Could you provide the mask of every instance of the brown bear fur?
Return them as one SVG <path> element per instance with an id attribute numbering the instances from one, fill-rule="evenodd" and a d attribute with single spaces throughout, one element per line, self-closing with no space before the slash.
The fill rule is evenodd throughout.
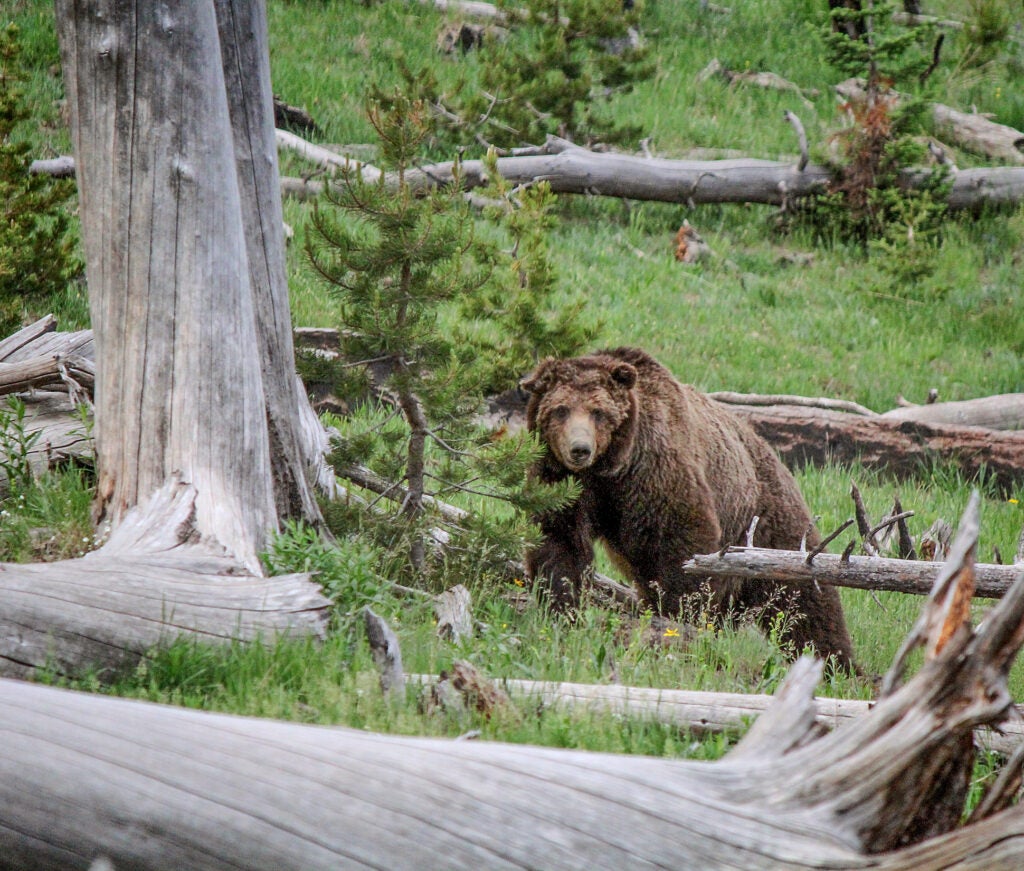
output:
<path id="1" fill-rule="evenodd" d="M 725 545 L 742 544 L 754 514 L 759 517 L 753 543 L 762 548 L 797 549 L 805 535 L 809 548 L 821 541 L 795 481 L 769 445 L 743 421 L 690 386 L 682 384 L 642 349 L 620 348 L 571 359 L 545 361 L 521 384 L 530 394 L 526 423 L 548 447 L 533 473 L 549 483 L 575 475 L 583 490 L 573 505 L 538 517 L 544 539 L 526 558 L 528 575 L 545 579 L 555 608 L 574 607 L 594 557 L 593 541 L 602 540 L 615 563 L 625 571 L 649 606 L 666 615 L 678 615 L 686 597 L 702 590 L 702 582 L 683 576 L 678 568 L 693 555 L 718 551 Z M 853 669 L 852 646 L 838 593 L 834 587 L 735 579 L 710 583 L 716 615 L 750 610 L 766 631 L 778 609 L 788 613 L 786 641 L 799 653 L 808 644 L 846 669 Z"/>

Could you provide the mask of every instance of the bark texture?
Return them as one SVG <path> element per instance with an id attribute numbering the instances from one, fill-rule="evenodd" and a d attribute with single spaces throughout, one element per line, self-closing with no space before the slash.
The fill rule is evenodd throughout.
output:
<path id="1" fill-rule="evenodd" d="M 939 564 L 927 561 L 886 558 L 875 556 L 841 556 L 837 554 L 819 553 L 808 563 L 807 553 L 759 548 L 737 548 L 718 553 L 698 555 L 685 564 L 683 573 L 692 577 L 762 579 L 766 578 L 785 583 L 820 583 L 862 589 L 891 591 L 928 596 L 941 569 Z M 975 596 L 987 598 L 1002 598 L 1021 572 L 1021 566 L 985 564 L 975 566 Z"/>
<path id="2" fill-rule="evenodd" d="M 957 465 L 967 478 L 976 478 L 984 467 L 1002 492 L 1011 495 L 1024 485 L 1024 431 L 997 431 L 975 427 L 902 420 L 887 415 L 871 417 L 813 408 L 786 406 L 763 407 L 731 405 L 732 410 L 746 418 L 760 435 L 776 449 L 787 466 L 822 465 L 830 461 L 846 464 L 860 464 L 900 476 L 911 475 L 928 462 L 939 460 Z"/>
<path id="3" fill-rule="evenodd" d="M 833 177 L 828 167 L 810 164 L 800 170 L 799 164 L 750 158 L 700 161 L 643 157 L 610 152 L 597 153 L 555 138 L 536 153 L 498 158 L 497 171 L 511 184 L 526 184 L 540 180 L 548 181 L 554 193 L 596 195 L 685 204 L 748 203 L 781 206 L 825 190 Z M 953 177 L 947 203 L 952 210 L 978 210 L 984 207 L 1015 204 L 1024 199 L 1024 169 L 1015 166 L 959 170 Z M 453 182 L 455 163 L 447 162 L 421 168 L 418 172 L 405 174 L 409 183 L 423 188 Z M 465 160 L 458 164 L 462 184 L 469 190 L 486 184 L 487 169 L 481 160 Z M 283 178 L 281 187 L 285 194 L 300 197 L 316 196 L 322 189 L 323 182 Z M 901 183 L 913 188 L 926 182 L 929 170 L 907 170 L 901 174 Z"/>
<path id="4" fill-rule="evenodd" d="M 223 0 L 171 7 L 129 3 L 60 1 L 57 14 L 82 199 L 83 227 L 97 357 L 96 444 L 99 479 L 96 516 L 115 524 L 176 472 L 196 486 L 197 527 L 229 549 L 247 567 L 258 572 L 256 554 L 280 516 L 318 517 L 309 468 L 314 461 L 299 422 L 304 401 L 294 375 L 264 5 Z"/>
<path id="5" fill-rule="evenodd" d="M 992 800 L 990 817 L 962 828 L 949 813 L 948 775 L 963 765 L 974 727 L 999 722 L 1012 708 L 1005 675 L 1024 638 L 1024 578 L 976 630 L 959 621 L 960 584 L 969 581 L 977 531 L 977 500 L 972 501 L 925 612 L 886 679 L 884 695 L 868 713 L 820 739 L 812 695 L 821 667 L 809 659 L 798 660 L 774 701 L 732 753 L 717 763 L 654 759 L 477 742 L 393 737 L 192 711 L 8 681 L 0 682 L 0 868 L 84 868 L 101 856 L 118 868 L 291 869 L 399 867 L 611 869 L 669 867 L 767 869 L 1017 869 L 1024 863 L 1024 810 Z M 903 684 L 904 652 L 923 642 L 928 647 L 924 667 Z"/>
<path id="6" fill-rule="evenodd" d="M 97 518 L 116 526 L 131 508 L 145 500 L 176 472 L 196 486 L 196 528 L 229 549 L 240 562 L 258 574 L 258 555 L 267 531 L 276 525 L 264 394 L 259 358 L 239 350 L 257 347 L 257 330 L 228 102 L 213 3 L 175 5 L 58 0 L 57 18 L 77 162 L 97 369 L 96 388 Z"/>

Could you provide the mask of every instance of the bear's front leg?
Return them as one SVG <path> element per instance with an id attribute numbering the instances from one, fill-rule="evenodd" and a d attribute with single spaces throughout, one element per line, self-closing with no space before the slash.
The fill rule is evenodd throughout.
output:
<path id="1" fill-rule="evenodd" d="M 540 589 L 548 595 L 552 610 L 563 612 L 577 607 L 584 580 L 591 570 L 594 558 L 594 539 L 593 526 L 583 505 L 578 503 L 566 509 L 541 516 L 539 522 L 543 538 L 539 546 L 526 552 L 525 560 L 527 576 L 538 581 Z"/>

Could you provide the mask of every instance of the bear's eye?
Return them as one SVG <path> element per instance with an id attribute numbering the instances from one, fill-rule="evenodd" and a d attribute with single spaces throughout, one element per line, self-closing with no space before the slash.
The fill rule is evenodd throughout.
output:
<path id="1" fill-rule="evenodd" d="M 551 415 L 554 420 L 560 422 L 564 422 L 569 417 L 570 409 L 566 406 L 558 406 L 551 411 Z"/>
<path id="2" fill-rule="evenodd" d="M 607 413 L 599 409 L 593 409 L 591 413 L 592 418 L 595 424 L 600 424 L 605 422 L 608 417 Z"/>

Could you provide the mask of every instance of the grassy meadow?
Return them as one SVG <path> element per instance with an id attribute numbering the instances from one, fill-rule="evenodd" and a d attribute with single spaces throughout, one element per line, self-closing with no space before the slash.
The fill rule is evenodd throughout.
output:
<path id="1" fill-rule="evenodd" d="M 909 281 L 892 258 L 837 239 L 824 245 L 805 230 L 779 233 L 774 209 L 757 206 L 686 207 L 585 197 L 562 198 L 550 246 L 561 289 L 585 292 L 588 315 L 601 323 L 600 345 L 642 345 L 683 379 L 703 389 L 824 396 L 855 401 L 881 412 L 894 406 L 899 396 L 921 403 L 933 387 L 945 401 L 1024 390 L 1024 319 L 1020 283 L 1024 241 L 1024 210 L 947 217 L 926 274 Z M 296 530 L 283 534 L 267 557 L 275 570 L 315 570 L 339 603 L 335 631 L 323 647 L 284 642 L 214 651 L 178 643 L 109 686 L 87 676 L 74 685 L 175 704 L 401 733 L 454 735 L 478 727 L 487 738 L 637 753 L 712 758 L 728 747 L 729 736 L 697 741 L 675 728 L 639 721 L 536 709 L 524 701 L 515 714 L 491 718 L 420 711 L 414 690 L 405 705 L 384 702 L 355 614 L 357 606 L 369 602 L 397 629 L 407 672 L 435 672 L 466 658 L 490 676 L 770 693 L 785 675 L 786 661 L 776 646 L 750 627 L 698 628 L 695 639 L 651 647 L 622 616 L 591 604 L 574 625 L 549 615 L 510 580 L 468 578 L 481 631 L 455 648 L 436 639 L 429 606 L 393 595 L 358 540 L 327 546 Z M 830 138 L 844 123 L 831 87 L 846 76 L 827 64 L 822 35 L 828 5 L 818 0 L 737 1 L 726 15 L 701 9 L 702 4 L 646 0 L 640 19 L 655 62 L 653 72 L 630 93 L 613 97 L 602 111 L 644 130 L 656 156 L 679 157 L 697 148 L 726 149 L 765 159 L 794 154 L 798 148 L 782 111 L 796 111 L 807 130 L 813 158 L 824 159 Z M 288 103 L 305 107 L 322 128 L 317 142 L 340 145 L 373 143 L 364 111 L 368 90 L 398 84 L 397 57 L 413 68 L 429 67 L 443 84 L 479 67 L 480 54 L 440 56 L 434 45 L 446 17 L 423 4 L 399 1 L 268 0 L 274 92 Z M 898 492 L 916 537 L 940 517 L 955 524 L 974 486 L 984 495 L 980 559 L 1014 554 L 1024 518 L 1024 493 L 1000 494 L 986 482 L 968 482 L 946 467 L 924 468 L 911 480 L 898 481 L 858 468 L 800 469 L 797 478 L 823 532 L 851 517 L 850 482 L 856 480 L 872 517 L 880 517 Z M 998 122 L 1024 129 L 1024 92 L 1014 86 L 1024 70 L 1024 44 L 1018 30 L 985 55 L 970 28 L 949 34 L 928 93 L 956 108 L 991 113 Z M 0 559 L 60 558 L 89 548 L 89 478 L 77 472 L 51 475 L 3 510 Z M 42 158 L 69 152 L 70 140 L 55 102 L 62 96 L 52 5 L 44 0 L 12 0 L 0 14 L 20 27 L 34 117 L 19 130 Z M 868 699 L 919 610 L 915 597 L 842 590 L 863 679 L 827 672 L 820 693 Z M 304 243 L 310 204 L 288 200 L 284 218 L 296 231 L 288 252 L 293 318 L 297 326 L 337 326 L 337 311 L 305 260 Z M 801 95 L 696 78 L 714 57 L 730 69 L 774 72 L 805 89 Z M 714 252 L 701 264 L 683 265 L 673 260 L 673 235 L 686 218 Z M 989 8 L 1019 11 L 1019 2 L 926 3 L 928 13 L 974 20 Z M 83 326 L 87 317 L 80 288 L 54 302 L 65 329 Z M 282 153 L 282 174 L 310 172 L 296 156 Z M 959 167 L 991 162 L 953 150 Z M 1013 693 L 1024 700 L 1024 669 L 1013 674 Z"/>

